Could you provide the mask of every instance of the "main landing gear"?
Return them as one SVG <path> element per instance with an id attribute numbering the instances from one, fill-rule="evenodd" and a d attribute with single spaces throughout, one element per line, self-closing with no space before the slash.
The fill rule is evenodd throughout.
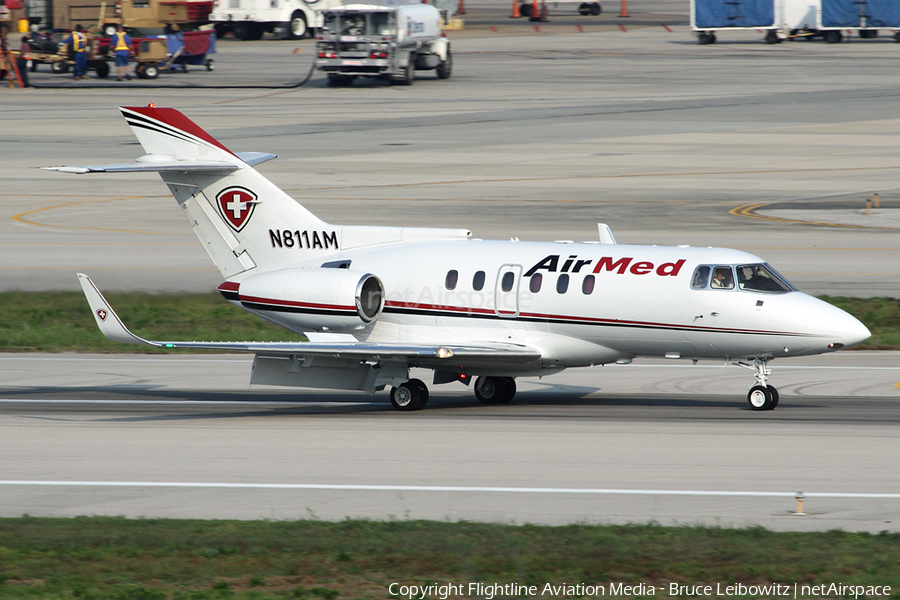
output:
<path id="1" fill-rule="evenodd" d="M 428 403 L 429 393 L 427 387 L 421 380 L 415 379 L 410 380 L 398 386 L 392 388 L 390 394 L 391 402 L 394 408 L 401 411 L 413 411 L 422 409 Z"/>
<path id="2" fill-rule="evenodd" d="M 772 373 L 767 367 L 768 359 L 754 359 L 753 367 L 742 363 L 738 363 L 739 365 L 756 370 L 756 378 L 757 384 L 752 387 L 748 393 L 748 402 L 752 410 L 757 411 L 773 410 L 778 404 L 779 400 L 779 395 L 776 388 L 767 384 L 767 377 Z"/>
<path id="3" fill-rule="evenodd" d="M 516 391 L 515 379 L 511 377 L 486 377 L 482 376 L 477 379 L 474 386 L 474 391 L 477 399 L 484 404 L 504 404 L 510 402 L 515 395 Z"/>
<path id="4" fill-rule="evenodd" d="M 486 377 L 482 376 L 477 379 L 474 386 L 475 397 L 482 403 L 495 405 L 509 403 L 516 394 L 516 386 L 515 379 L 511 377 Z M 391 389 L 390 396 L 392 405 L 396 410 L 405 411 L 412 411 L 419 410 L 425 407 L 429 398 L 428 388 L 421 380 L 415 379 L 410 380 Z"/>

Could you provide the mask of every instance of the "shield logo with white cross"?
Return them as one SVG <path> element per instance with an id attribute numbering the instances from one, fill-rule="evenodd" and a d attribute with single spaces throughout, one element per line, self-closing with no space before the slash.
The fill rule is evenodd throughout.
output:
<path id="1" fill-rule="evenodd" d="M 97 309 L 96 313 L 101 322 L 105 322 L 106 319 L 108 315 L 107 311 L 104 309 Z"/>
<path id="2" fill-rule="evenodd" d="M 216 197 L 218 207 L 223 217 L 233 230 L 239 233 L 248 222 L 252 214 L 257 201 L 257 195 L 245 188 L 234 186 L 221 191 Z"/>

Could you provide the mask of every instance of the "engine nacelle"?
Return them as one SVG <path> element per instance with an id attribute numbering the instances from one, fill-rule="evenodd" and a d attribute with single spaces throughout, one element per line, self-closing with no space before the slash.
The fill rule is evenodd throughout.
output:
<path id="1" fill-rule="evenodd" d="M 238 283 L 226 282 L 218 288 L 228 300 L 239 301 L 242 306 L 264 318 L 295 331 L 352 329 L 373 322 L 381 313 L 384 307 L 384 289 L 380 280 L 372 274 L 345 269 L 329 268 L 314 268 L 310 269 L 290 269 L 268 272 L 250 276 Z"/>

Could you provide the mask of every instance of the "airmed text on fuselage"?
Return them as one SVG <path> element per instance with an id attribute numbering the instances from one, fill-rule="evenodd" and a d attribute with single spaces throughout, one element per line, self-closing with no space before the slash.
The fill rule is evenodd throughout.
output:
<path id="1" fill-rule="evenodd" d="M 549 255 L 528 270 L 524 275 L 528 277 L 542 270 L 551 273 L 579 273 L 585 267 L 589 272 L 597 274 L 603 271 L 612 272 L 619 274 L 647 275 L 653 273 L 659 276 L 677 276 L 686 260 L 682 259 L 672 262 L 662 263 L 658 265 L 650 261 L 637 260 L 633 257 L 622 257 L 618 258 L 605 256 L 598 259 L 582 259 L 575 255 L 569 255 L 562 263 L 560 268 L 561 255 Z"/>

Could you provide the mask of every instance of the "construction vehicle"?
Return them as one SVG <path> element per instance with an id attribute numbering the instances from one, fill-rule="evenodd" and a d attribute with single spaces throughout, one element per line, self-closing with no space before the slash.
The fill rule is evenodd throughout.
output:
<path id="1" fill-rule="evenodd" d="M 394 7 L 364 4 L 355 4 L 323 11 L 323 27 L 316 39 L 316 67 L 327 74 L 330 85 L 349 85 L 358 77 L 379 77 L 401 85 L 412 85 L 417 70 L 434 70 L 440 80 L 449 78 L 452 71 L 452 56 L 449 41 L 441 34 L 441 14 L 434 6 L 426 4 L 411 4 Z"/>
<path id="2" fill-rule="evenodd" d="M 102 7 L 99 21 L 101 33 L 108 38 L 116 32 L 118 24 L 122 24 L 129 30 L 139 30 L 147 32 L 163 29 L 167 34 L 173 30 L 190 31 L 209 23 L 209 16 L 213 6 L 213 0 L 117 0 L 111 16 L 104 3 Z"/>

